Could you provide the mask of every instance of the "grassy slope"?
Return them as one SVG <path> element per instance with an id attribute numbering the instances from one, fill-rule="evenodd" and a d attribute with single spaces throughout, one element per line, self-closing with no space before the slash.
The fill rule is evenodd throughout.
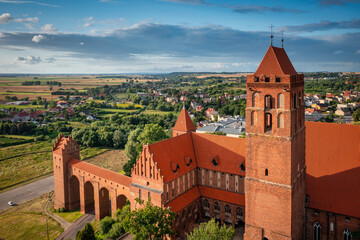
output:
<path id="1" fill-rule="evenodd" d="M 58 222 L 52 219 L 47 217 L 43 212 L 43 208 L 50 195 L 48 193 L 43 195 L 15 207 L 13 207 L 1 213 L 0 214 L 0 238 L 10 240 L 43 240 L 47 239 L 46 234 L 46 219 L 48 219 L 49 235 L 49 239 L 54 239 L 63 232 L 63 230 Z"/>

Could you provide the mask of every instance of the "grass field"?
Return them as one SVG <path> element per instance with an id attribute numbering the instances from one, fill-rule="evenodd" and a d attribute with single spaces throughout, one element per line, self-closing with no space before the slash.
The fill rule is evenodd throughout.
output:
<path id="1" fill-rule="evenodd" d="M 63 212 L 55 212 L 54 208 L 52 207 L 51 206 L 50 211 L 62 218 L 71 223 L 75 222 L 75 221 L 83 215 L 80 211 L 80 210 L 69 211 Z"/>
<path id="2" fill-rule="evenodd" d="M 0 136 L 0 146 L 4 144 L 13 143 L 23 142 L 23 141 L 27 139 L 17 138 L 12 138 L 6 136 L 6 135 L 4 136 Z"/>
<path id="3" fill-rule="evenodd" d="M 44 109 L 43 107 L 45 106 L 41 105 L 14 105 L 0 104 L 0 108 L 8 109 L 11 108 L 24 109 L 31 108 Z"/>
<path id="4" fill-rule="evenodd" d="M 52 141 L 46 141 L 42 142 L 35 142 L 23 144 L 15 146 L 0 148 L 0 192 L 15 186 L 23 185 L 33 180 L 46 176 L 51 175 L 53 171 L 52 156 Z M 80 151 L 81 159 L 87 159 L 108 150 L 107 149 L 97 148 L 86 148 Z"/>
<path id="5" fill-rule="evenodd" d="M 155 114 L 162 115 L 166 115 L 170 113 L 176 114 L 173 112 L 167 112 L 156 110 L 146 110 L 141 113 L 143 114 Z"/>
<path id="6" fill-rule="evenodd" d="M 33 199 L 18 206 L 13 207 L 1 213 L 0 214 L 0 239 L 13 240 L 47 240 L 46 229 L 46 218 L 48 221 L 49 235 L 49 239 L 54 239 L 63 232 L 61 225 L 51 218 L 47 217 L 43 211 L 44 207 L 50 196 L 50 193 L 48 193 Z"/>
<path id="7" fill-rule="evenodd" d="M 120 172 L 123 170 L 123 166 L 128 160 L 128 159 L 125 154 L 124 150 L 110 150 L 108 151 L 93 157 L 85 161 L 97 166 L 105 168 L 116 172 Z"/>
<path id="8" fill-rule="evenodd" d="M 102 111 L 102 112 L 117 113 L 124 113 L 133 112 L 137 110 L 120 109 L 115 109 L 101 108 L 102 109 L 98 109 Z"/>

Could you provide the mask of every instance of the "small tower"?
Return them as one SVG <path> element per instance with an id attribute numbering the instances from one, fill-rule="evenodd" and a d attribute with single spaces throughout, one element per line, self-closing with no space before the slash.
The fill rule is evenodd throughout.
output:
<path id="1" fill-rule="evenodd" d="M 60 133 L 58 137 L 57 137 L 52 149 L 53 153 L 54 184 L 55 193 L 54 200 L 54 208 L 57 209 L 62 208 L 67 209 L 69 208 L 68 189 L 68 168 L 67 163 L 73 158 L 80 159 L 79 148 L 77 144 L 74 139 L 70 135 L 67 139 Z"/>
<path id="2" fill-rule="evenodd" d="M 183 134 L 188 133 L 186 132 L 191 132 L 196 130 L 196 128 L 193 123 L 185 107 L 182 108 L 184 109 L 182 109 L 175 125 L 173 128 L 173 137 Z"/>
<path id="3" fill-rule="evenodd" d="M 256 72 L 248 76 L 246 85 L 247 91 L 246 128 L 247 133 L 246 140 L 247 147 L 246 160 L 245 199 L 246 208 L 245 231 L 244 240 L 254 239 L 269 240 L 288 239 L 299 240 L 304 239 L 305 201 L 305 135 L 304 112 L 304 76 L 296 72 L 284 49 L 270 46 Z"/>

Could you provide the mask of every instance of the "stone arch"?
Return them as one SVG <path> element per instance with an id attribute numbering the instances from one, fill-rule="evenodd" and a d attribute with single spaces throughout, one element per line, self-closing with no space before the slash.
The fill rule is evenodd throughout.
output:
<path id="1" fill-rule="evenodd" d="M 116 209 L 122 209 L 126 204 L 130 204 L 129 200 L 126 196 L 121 194 L 122 195 L 118 195 L 116 199 Z"/>
<path id="2" fill-rule="evenodd" d="M 277 103 L 277 107 L 280 108 L 284 108 L 285 102 L 285 96 L 281 93 L 278 94 Z"/>
<path id="3" fill-rule="evenodd" d="M 94 188 L 91 182 L 87 181 L 84 185 L 84 195 L 85 209 L 85 213 L 93 212 L 95 210 L 94 195 Z"/>
<path id="4" fill-rule="evenodd" d="M 99 190 L 99 211 L 100 219 L 104 218 L 105 217 L 110 215 L 110 196 L 109 191 L 107 188 L 103 187 Z"/>
<path id="5" fill-rule="evenodd" d="M 80 183 L 78 179 L 75 175 L 73 175 L 70 177 L 69 184 L 69 210 L 72 211 L 80 208 Z"/>

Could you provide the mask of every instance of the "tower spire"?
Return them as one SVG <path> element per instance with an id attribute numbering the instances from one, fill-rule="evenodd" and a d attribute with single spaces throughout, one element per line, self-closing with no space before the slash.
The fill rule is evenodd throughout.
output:
<path id="1" fill-rule="evenodd" d="M 271 46 L 273 46 L 273 35 L 272 31 L 274 26 L 272 24 L 268 27 L 271 29 Z"/>
<path id="2" fill-rule="evenodd" d="M 282 44 L 282 48 L 285 48 L 283 47 L 284 39 L 284 32 L 285 32 L 282 28 L 281 31 L 280 31 L 282 35 L 282 39 L 281 40 Z"/>

